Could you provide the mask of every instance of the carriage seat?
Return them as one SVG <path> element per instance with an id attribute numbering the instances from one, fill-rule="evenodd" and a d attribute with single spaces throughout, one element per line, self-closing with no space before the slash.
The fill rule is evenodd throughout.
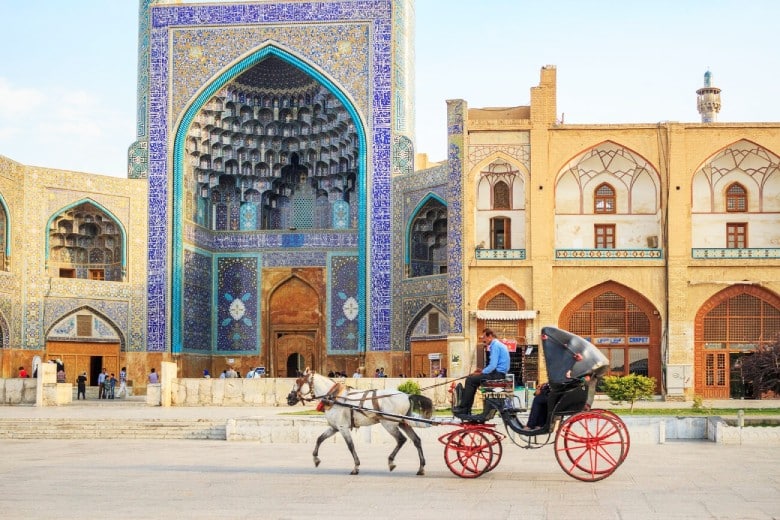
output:
<path id="1" fill-rule="evenodd" d="M 508 373 L 504 379 L 492 380 L 485 380 L 480 386 L 480 391 L 483 393 L 513 393 L 515 385 L 514 382 L 514 374 Z"/>
<path id="2" fill-rule="evenodd" d="M 547 428 L 553 423 L 555 417 L 561 417 L 573 415 L 584 410 L 587 403 L 588 393 L 588 388 L 581 379 L 573 379 L 564 383 L 554 384 L 550 384 L 550 393 L 548 399 L 548 411 Z"/>

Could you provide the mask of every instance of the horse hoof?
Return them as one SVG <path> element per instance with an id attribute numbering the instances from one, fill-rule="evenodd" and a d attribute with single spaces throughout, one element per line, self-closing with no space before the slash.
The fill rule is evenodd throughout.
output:
<path id="1" fill-rule="evenodd" d="M 396 465 L 394 464 L 389 464 L 389 471 L 393 472 L 392 471 L 396 468 Z"/>
<path id="2" fill-rule="evenodd" d="M 360 471 L 356 468 L 349 474 L 353 475 L 357 475 L 359 472 Z"/>
<path id="3" fill-rule="evenodd" d="M 320 463 L 320 459 L 314 459 L 314 463 L 315 467 L 318 467 Z"/>
<path id="4" fill-rule="evenodd" d="M 425 475 L 425 473 L 424 469 L 420 468 L 422 469 L 419 469 L 416 475 L 420 476 Z"/>

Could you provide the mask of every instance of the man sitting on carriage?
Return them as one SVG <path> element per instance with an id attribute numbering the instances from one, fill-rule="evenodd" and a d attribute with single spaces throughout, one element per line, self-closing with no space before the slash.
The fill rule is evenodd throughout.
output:
<path id="1" fill-rule="evenodd" d="M 535 397 L 528 423 L 522 432 L 534 435 L 541 431 L 546 431 L 554 414 L 563 414 L 590 409 L 594 399 L 597 383 L 609 369 L 609 362 L 605 355 L 589 341 L 567 331 L 553 327 L 543 327 L 541 333 L 543 349 L 549 380 L 546 388 L 540 388 L 540 394 Z M 534 406 L 540 398 L 539 409 L 535 411 Z"/>
<path id="2" fill-rule="evenodd" d="M 484 381 L 493 380 L 504 380 L 509 369 L 510 359 L 508 349 L 506 345 L 496 338 L 494 332 L 489 328 L 485 328 L 483 332 L 485 342 L 488 343 L 489 357 L 489 364 L 482 370 L 477 370 L 466 378 L 466 382 L 464 390 L 459 403 L 453 407 L 453 414 L 458 417 L 467 417 L 471 415 L 471 410 L 476 392 L 479 387 Z"/>

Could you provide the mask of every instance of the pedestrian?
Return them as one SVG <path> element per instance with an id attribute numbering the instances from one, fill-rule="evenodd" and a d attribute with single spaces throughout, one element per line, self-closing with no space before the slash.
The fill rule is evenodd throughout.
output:
<path id="1" fill-rule="evenodd" d="M 78 376 L 76 381 L 77 383 L 77 401 L 81 398 L 86 401 L 86 394 L 85 396 L 86 388 L 86 383 L 87 381 L 86 372 L 84 372 Z"/>
<path id="2" fill-rule="evenodd" d="M 23 366 L 20 366 L 18 370 L 18 377 L 21 378 L 27 378 L 28 376 L 27 372 L 26 371 Z"/>
<path id="3" fill-rule="evenodd" d="M 108 376 L 107 371 L 104 367 L 98 377 L 98 383 L 99 399 L 106 399 L 105 388 L 105 383 Z"/>
<path id="4" fill-rule="evenodd" d="M 159 376 L 157 372 L 156 373 L 155 368 L 151 368 L 151 371 L 148 376 L 148 383 L 151 384 L 158 384 L 159 382 Z"/>
<path id="5" fill-rule="evenodd" d="M 203 377 L 208 379 L 209 377 L 210 379 L 210 374 L 208 369 L 204 369 L 203 373 Z"/>
<path id="6" fill-rule="evenodd" d="M 120 371 L 119 378 L 119 382 L 120 386 L 117 394 L 117 398 L 124 396 L 126 399 L 127 395 L 127 384 L 126 386 L 127 378 L 126 367 L 122 367 Z"/>
<path id="7" fill-rule="evenodd" d="M 106 399 L 114 399 L 115 395 L 115 388 L 117 381 L 114 373 L 111 373 L 107 379 L 105 385 L 106 383 Z"/>

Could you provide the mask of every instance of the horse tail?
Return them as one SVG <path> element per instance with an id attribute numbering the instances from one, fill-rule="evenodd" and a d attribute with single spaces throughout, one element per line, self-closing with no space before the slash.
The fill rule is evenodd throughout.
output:
<path id="1" fill-rule="evenodd" d="M 411 406 L 411 411 L 418 413 L 423 419 L 430 419 L 433 415 L 434 410 L 433 407 L 433 401 L 428 397 L 421 395 L 410 395 L 409 398 Z"/>

